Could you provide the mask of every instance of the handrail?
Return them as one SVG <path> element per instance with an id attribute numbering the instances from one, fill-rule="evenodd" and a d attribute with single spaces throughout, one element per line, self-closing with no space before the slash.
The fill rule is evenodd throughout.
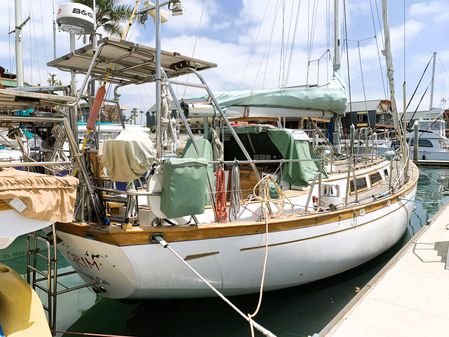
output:
<path id="1" fill-rule="evenodd" d="M 173 88 L 168 80 L 168 77 L 164 69 L 161 66 L 161 74 L 167 82 L 167 86 L 169 90 L 177 109 L 186 129 L 196 153 L 197 153 L 198 157 L 201 157 L 201 153 L 197 144 L 194 138 L 193 133 L 191 129 L 187 119 L 174 91 Z M 213 194 L 213 188 L 211 180 L 207 173 L 206 178 L 207 186 L 210 197 L 211 202 L 214 215 L 215 219 L 217 220 L 215 200 Z"/>
<path id="2" fill-rule="evenodd" d="M 308 207 L 312 196 L 313 190 L 315 186 L 318 175 L 320 175 L 321 171 L 319 171 L 314 177 L 314 178 L 311 185 L 310 186 L 310 190 L 307 199 L 305 207 L 305 212 L 307 212 L 308 211 Z"/>
<path id="3" fill-rule="evenodd" d="M 197 76 L 203 85 L 206 85 L 206 90 L 210 98 L 228 127 L 233 137 L 237 143 L 248 161 L 252 161 L 252 159 L 247 151 L 240 138 L 235 131 L 226 115 L 223 110 L 218 103 L 218 102 L 203 78 L 195 68 L 191 68 L 192 72 Z M 260 180 L 260 175 L 254 163 L 250 163 L 255 174 L 257 180 Z"/>
<path id="4" fill-rule="evenodd" d="M 89 78 L 95 63 L 102 50 L 106 45 L 106 43 L 102 42 L 98 47 L 93 56 L 87 72 L 86 72 L 84 80 L 82 85 L 78 92 L 77 96 L 75 101 L 71 103 L 68 103 L 67 106 L 72 107 L 76 106 L 79 102 L 81 98 L 83 92 L 89 80 Z"/>
<path id="5" fill-rule="evenodd" d="M 66 165 L 69 165 L 73 163 L 69 161 L 63 161 L 61 162 L 0 162 L 0 168 L 15 167 L 24 167 L 43 166 Z"/>

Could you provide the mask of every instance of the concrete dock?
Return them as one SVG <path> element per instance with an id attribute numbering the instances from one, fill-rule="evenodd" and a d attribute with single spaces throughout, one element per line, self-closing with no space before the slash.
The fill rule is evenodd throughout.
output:
<path id="1" fill-rule="evenodd" d="M 424 226 L 395 256 L 357 295 L 319 334 L 320 337 L 420 337 L 426 336 L 439 337 L 449 337 L 449 263 L 448 259 L 449 239 L 449 205 L 446 205 L 433 217 L 429 225 Z"/>

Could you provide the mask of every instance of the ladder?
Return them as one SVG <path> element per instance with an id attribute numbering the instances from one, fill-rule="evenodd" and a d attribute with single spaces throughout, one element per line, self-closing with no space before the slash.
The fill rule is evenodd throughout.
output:
<path id="1" fill-rule="evenodd" d="M 47 317 L 50 329 L 54 335 L 56 329 L 57 301 L 58 296 L 72 291 L 87 287 L 95 286 L 98 282 L 94 281 L 76 286 L 72 287 L 67 287 L 59 282 L 60 277 L 76 274 L 74 270 L 62 273 L 58 273 L 58 257 L 57 244 L 58 240 L 56 235 L 55 224 L 52 224 L 50 232 L 46 235 L 36 232 L 31 233 L 27 235 L 26 248 L 26 280 L 31 285 L 34 290 L 38 289 L 46 295 L 44 299 L 40 296 L 43 303 L 43 307 L 47 313 Z M 58 284 L 60 289 L 58 291 Z"/>

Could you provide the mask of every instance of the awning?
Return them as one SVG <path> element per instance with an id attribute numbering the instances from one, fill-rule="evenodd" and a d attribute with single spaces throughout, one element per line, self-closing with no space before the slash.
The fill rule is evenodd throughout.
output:
<path id="1" fill-rule="evenodd" d="M 14 110 L 34 108 L 40 108 L 44 109 L 51 110 L 55 107 L 62 105 L 66 105 L 75 101 L 74 97 L 50 94 L 38 93 L 21 91 L 12 89 L 0 89 L 0 109 Z"/>

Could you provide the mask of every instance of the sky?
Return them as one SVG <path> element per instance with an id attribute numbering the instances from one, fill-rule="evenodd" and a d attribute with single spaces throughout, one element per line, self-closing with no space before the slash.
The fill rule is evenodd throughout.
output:
<path id="1" fill-rule="evenodd" d="M 162 27 L 162 49 L 217 63 L 217 67 L 203 72 L 203 76 L 213 91 L 271 88 L 309 84 L 325 84 L 332 74 L 333 42 L 333 0 L 183 0 L 184 12 L 183 16 L 172 16 Z M 449 20 L 449 7 L 446 0 L 389 0 L 389 16 L 395 73 L 395 83 L 398 105 L 402 109 L 402 94 L 404 80 L 409 100 L 433 52 L 437 52 L 434 103 L 435 107 L 449 108 L 449 37 L 447 31 Z M 381 0 L 340 0 L 341 40 L 341 69 L 352 101 L 389 98 L 385 63 L 381 52 L 383 48 L 383 34 L 380 27 L 381 15 L 380 10 Z M 53 57 L 52 14 L 53 0 L 22 0 L 22 17 L 32 17 L 23 30 L 25 75 L 25 81 L 34 84 L 46 85 L 50 72 L 67 84 L 70 80 L 70 74 L 45 66 Z M 15 73 L 14 34 L 8 34 L 14 27 L 14 0 L 0 0 L 0 10 L 4 13 L 9 13 L 7 20 L 0 20 L 0 65 Z M 146 112 L 154 103 L 154 84 L 124 87 L 121 91 L 121 105 L 129 110 L 136 108 Z M 127 39 L 133 42 L 141 43 L 154 47 L 155 26 L 150 18 L 144 26 L 134 22 Z M 424 77 L 408 110 L 424 110 L 429 107 L 430 89 L 424 94 L 430 83 L 431 75 L 429 70 Z M 57 58 L 69 52 L 68 33 L 57 32 Z M 176 90 L 178 97 L 201 96 L 204 92 L 180 87 Z M 76 43 L 78 48 L 83 45 L 83 39 L 79 38 Z M 136 0 L 122 0 L 133 6 Z M 56 6 L 67 1 L 55 0 Z M 78 75 L 77 79 L 80 86 L 83 78 Z"/>

